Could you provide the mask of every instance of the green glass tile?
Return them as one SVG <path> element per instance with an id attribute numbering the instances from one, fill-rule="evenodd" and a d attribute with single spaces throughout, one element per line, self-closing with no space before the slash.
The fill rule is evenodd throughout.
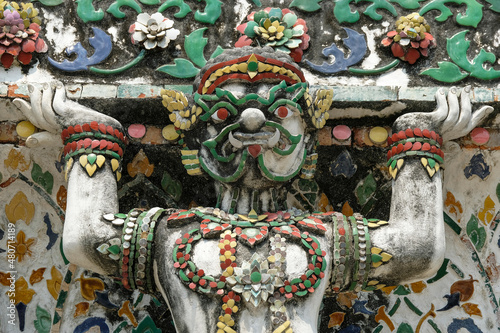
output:
<path id="1" fill-rule="evenodd" d="M 195 264 L 191 261 L 189 261 L 187 262 L 190 270 L 194 272 L 198 269 L 196 268 Z"/>
<path id="2" fill-rule="evenodd" d="M 120 252 L 120 246 L 114 245 L 107 248 L 107 249 L 110 253 L 115 254 L 121 253 Z"/>
<path id="3" fill-rule="evenodd" d="M 308 291 L 306 290 L 302 290 L 304 291 L 298 291 L 294 294 L 301 297 L 307 295 L 308 293 Z"/>
<path id="4" fill-rule="evenodd" d="M 178 273 L 182 280 L 186 282 L 189 282 L 190 281 L 188 277 L 185 274 L 183 270 L 179 270 Z"/>
<path id="5" fill-rule="evenodd" d="M 382 260 L 382 256 L 381 256 L 378 254 L 372 254 L 371 257 L 372 262 L 375 263 L 376 263 Z"/>

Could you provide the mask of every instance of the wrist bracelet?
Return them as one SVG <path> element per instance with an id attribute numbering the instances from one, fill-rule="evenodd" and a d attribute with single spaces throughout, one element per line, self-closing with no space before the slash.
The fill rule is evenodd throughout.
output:
<path id="1" fill-rule="evenodd" d="M 107 157 L 110 157 L 111 167 L 118 181 L 121 177 L 121 161 L 124 149 L 128 140 L 120 130 L 116 129 L 111 126 L 93 121 L 93 122 L 70 126 L 62 131 L 61 135 L 64 145 L 63 155 L 66 161 L 66 179 L 74 161 L 74 157 L 79 156 L 79 163 L 85 170 L 91 178 L 98 169 L 102 168 Z"/>
<path id="2" fill-rule="evenodd" d="M 408 156 L 416 156 L 420 157 L 421 162 L 431 179 L 439 169 L 441 164 L 444 163 L 444 154 L 440 148 L 442 141 L 442 137 L 434 131 L 430 131 L 426 129 L 422 130 L 418 128 L 414 129 L 407 129 L 394 134 L 388 138 L 388 143 L 390 148 L 387 154 L 389 171 L 390 174 L 395 180 L 399 171 L 404 166 L 404 158 Z"/>

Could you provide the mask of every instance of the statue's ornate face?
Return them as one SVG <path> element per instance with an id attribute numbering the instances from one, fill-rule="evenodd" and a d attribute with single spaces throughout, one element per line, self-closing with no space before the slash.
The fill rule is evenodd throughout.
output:
<path id="1" fill-rule="evenodd" d="M 175 127 L 186 132 L 185 148 L 181 151 L 184 165 L 189 175 L 199 175 L 204 171 L 220 182 L 240 185 L 253 189 L 268 189 L 290 180 L 299 173 L 314 145 L 314 132 L 325 125 L 332 99 L 332 91 L 327 89 L 315 90 L 314 97 L 309 94 L 308 85 L 302 72 L 298 67 L 287 62 L 254 54 L 214 64 L 203 73 L 193 96 L 188 99 L 183 93 L 162 89 L 163 105 L 171 112 L 169 116 Z M 305 166 L 305 177 L 312 177 L 315 158 L 311 155 L 307 160 L 309 164 Z M 308 117 L 307 125 L 304 116 Z"/>
<path id="2" fill-rule="evenodd" d="M 307 84 L 301 82 L 290 85 L 283 81 L 279 83 L 256 82 L 252 83 L 231 82 L 220 86 L 211 95 L 195 95 L 195 102 L 207 111 L 199 118 L 206 123 L 201 132 L 196 134 L 200 138 L 199 155 L 200 166 L 213 178 L 225 183 L 240 182 L 251 188 L 269 188 L 280 182 L 286 181 L 297 175 L 306 158 L 307 152 L 306 146 L 310 139 L 310 135 L 306 133 L 307 126 L 302 116 L 304 112 L 299 102 L 307 92 Z"/>

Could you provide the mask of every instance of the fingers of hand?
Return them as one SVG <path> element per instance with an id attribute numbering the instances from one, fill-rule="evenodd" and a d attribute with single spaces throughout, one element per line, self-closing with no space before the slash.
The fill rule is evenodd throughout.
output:
<path id="1" fill-rule="evenodd" d="M 456 123 L 455 128 L 458 131 L 462 131 L 466 129 L 471 119 L 472 113 L 472 108 L 470 98 L 470 86 L 466 86 L 463 90 L 461 95 L 460 112 L 460 116 Z"/>
<path id="2" fill-rule="evenodd" d="M 55 84 L 55 90 L 53 104 L 54 109 L 59 115 L 63 115 L 67 113 L 68 111 L 66 93 L 64 86 L 60 81 L 56 81 Z"/>
<path id="3" fill-rule="evenodd" d="M 460 105 L 458 99 L 458 92 L 456 88 L 452 87 L 448 93 L 448 114 L 443 123 L 441 131 L 444 133 L 453 128 L 454 128 L 460 115 Z"/>
<path id="4" fill-rule="evenodd" d="M 474 112 L 469 118 L 468 118 L 466 122 L 461 123 L 461 128 L 457 128 L 452 131 L 447 132 L 444 139 L 447 141 L 456 139 L 468 134 L 472 130 L 483 122 L 494 109 L 489 106 L 485 106 Z"/>
<path id="5" fill-rule="evenodd" d="M 44 104 L 47 103 L 51 104 L 51 97 L 50 86 L 46 83 L 40 87 L 30 84 L 28 86 L 30 96 L 31 108 L 30 112 L 31 114 L 31 119 L 30 120 L 36 127 L 53 132 L 57 131 L 59 127 L 52 121 L 47 121 L 46 117 L 45 112 L 49 112 L 48 119 L 53 110 L 45 110 Z M 49 96 L 45 96 L 48 92 Z"/>
<path id="6" fill-rule="evenodd" d="M 470 119 L 469 126 L 471 127 L 470 131 L 471 130 L 479 125 L 492 113 L 494 109 L 490 106 L 483 106 L 472 114 L 471 121 Z"/>
<path id="7" fill-rule="evenodd" d="M 448 113 L 448 104 L 447 102 L 445 93 L 443 88 L 440 88 L 436 93 L 436 97 L 437 107 L 432 113 L 433 117 L 436 119 L 433 119 L 437 122 L 443 121 L 447 117 Z"/>
<path id="8" fill-rule="evenodd" d="M 14 105 L 25 115 L 27 116 L 25 117 L 31 117 L 31 104 L 22 99 L 18 98 L 17 98 L 13 100 Z M 28 119 L 31 121 L 31 119 L 29 118 Z"/>
<path id="9" fill-rule="evenodd" d="M 62 146 L 60 135 L 55 134 L 51 133 L 44 131 L 46 132 L 41 132 L 35 133 L 28 137 L 26 141 L 26 146 L 30 148 L 41 147 L 55 147 Z"/>
<path id="10" fill-rule="evenodd" d="M 47 123 L 55 130 L 59 128 L 59 126 L 57 122 L 55 116 L 53 108 L 52 110 L 52 105 L 53 97 L 54 93 L 52 87 L 48 84 L 44 84 L 43 86 L 42 103 L 42 114 Z"/>

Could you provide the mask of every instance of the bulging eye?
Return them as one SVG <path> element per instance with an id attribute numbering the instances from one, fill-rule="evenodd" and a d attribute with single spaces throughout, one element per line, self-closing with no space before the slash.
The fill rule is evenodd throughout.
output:
<path id="1" fill-rule="evenodd" d="M 294 112 L 284 106 L 280 106 L 274 112 L 277 117 L 283 119 L 290 117 L 293 113 Z"/>
<path id="2" fill-rule="evenodd" d="M 226 120 L 229 114 L 228 110 L 225 108 L 221 108 L 214 112 L 211 117 L 214 121 L 219 122 Z"/>

